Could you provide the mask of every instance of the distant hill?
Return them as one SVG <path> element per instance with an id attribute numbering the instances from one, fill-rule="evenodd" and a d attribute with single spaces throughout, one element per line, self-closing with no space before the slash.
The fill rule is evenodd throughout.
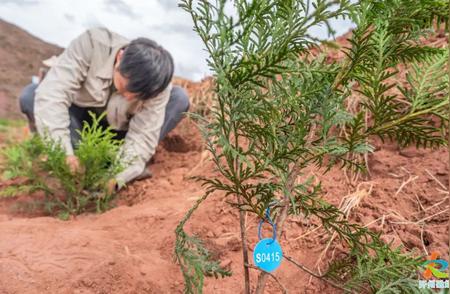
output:
<path id="1" fill-rule="evenodd" d="M 16 118 L 20 117 L 18 109 L 18 105 L 17 98 L 20 93 L 21 89 L 31 81 L 31 76 L 37 74 L 38 70 L 42 65 L 41 61 L 54 55 L 60 54 L 63 49 L 55 45 L 46 42 L 34 36 L 22 29 L 14 25 L 0 19 L 0 113 L 0 118 Z"/>

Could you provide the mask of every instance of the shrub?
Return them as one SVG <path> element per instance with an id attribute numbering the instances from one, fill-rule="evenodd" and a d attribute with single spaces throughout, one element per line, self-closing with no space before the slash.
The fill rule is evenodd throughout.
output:
<path id="1" fill-rule="evenodd" d="M 39 190 L 44 191 L 45 195 L 44 205 L 48 212 L 53 214 L 57 213 L 61 218 L 67 219 L 70 214 L 79 214 L 86 211 L 93 211 L 102 212 L 109 208 L 114 197 L 106 193 L 106 183 L 124 168 L 119 161 L 119 151 L 122 141 L 113 139 L 115 134 L 110 129 L 101 126 L 100 122 L 106 114 L 97 117 L 91 112 L 92 121 L 90 125 L 85 122 L 80 133 L 81 140 L 74 153 L 79 159 L 83 171 L 74 175 L 70 172 L 65 160 L 66 156 L 65 152 L 58 143 L 35 135 L 30 139 L 5 149 L 2 153 L 6 159 L 3 177 L 10 180 L 19 177 L 26 179 L 24 184 L 8 188 L 2 192 L 11 196 L 17 188 L 17 192 L 33 192 Z"/>
<path id="2" fill-rule="evenodd" d="M 221 174 L 220 178 L 197 177 L 206 188 L 206 193 L 188 214 L 187 219 L 206 197 L 216 191 L 222 191 L 230 204 L 239 209 L 244 268 L 245 293 L 250 293 L 248 259 L 244 212 L 252 213 L 267 221 L 265 210 L 274 203 L 271 218 L 276 220 L 277 236 L 281 235 L 286 218 L 292 215 L 318 218 L 331 237 L 337 234 L 348 250 L 347 258 L 335 263 L 322 278 L 337 288 L 359 292 L 410 293 L 419 290 L 413 279 L 420 263 L 420 259 L 391 248 L 382 242 L 379 235 L 359 225 L 348 222 L 343 212 L 320 198 L 322 187 L 310 178 L 305 178 L 305 168 L 316 165 L 326 171 L 335 166 L 360 170 L 364 168 L 354 155 L 364 155 L 374 150 L 370 143 L 371 136 L 395 140 L 402 146 L 434 147 L 446 144 L 444 135 L 448 123 L 445 114 L 448 103 L 448 78 L 443 66 L 448 56 L 448 49 L 431 48 L 420 44 L 419 37 L 424 36 L 436 21 L 446 21 L 445 8 L 448 2 L 423 0 L 363 1 L 353 4 L 348 1 L 309 1 L 291 0 L 285 1 L 269 0 L 203 1 L 183 0 L 181 6 L 192 15 L 195 30 L 203 41 L 210 56 L 208 62 L 214 74 L 217 103 L 210 120 L 199 118 L 206 142 L 216 168 Z M 328 20 L 337 17 L 351 17 L 357 26 L 350 39 L 351 47 L 344 49 L 347 58 L 342 62 L 329 62 L 322 56 L 312 56 L 310 49 L 317 46 L 316 39 L 309 35 L 308 29 L 316 25 L 328 25 Z M 201 255 L 202 250 L 189 250 L 189 237 L 183 230 L 186 219 L 176 229 L 177 239 L 175 253 L 183 271 L 186 283 L 186 292 L 202 292 L 201 270 L 206 269 L 205 259 L 191 254 Z M 396 80 L 400 64 L 410 69 L 406 87 L 399 86 Z M 349 112 L 345 103 L 354 95 L 361 97 L 355 111 Z M 262 293 L 268 274 L 261 271 L 255 293 Z M 216 268 L 220 274 L 224 269 Z"/>

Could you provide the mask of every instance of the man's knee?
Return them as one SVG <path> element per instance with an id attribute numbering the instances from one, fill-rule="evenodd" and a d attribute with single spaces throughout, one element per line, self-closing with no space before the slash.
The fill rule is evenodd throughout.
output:
<path id="1" fill-rule="evenodd" d="M 174 86 L 172 89 L 171 93 L 171 97 L 174 101 L 174 107 L 180 112 L 186 112 L 189 110 L 190 104 L 188 95 L 185 89 L 182 88 L 178 86 Z"/>
<path id="2" fill-rule="evenodd" d="M 34 110 L 35 90 L 37 86 L 33 84 L 30 84 L 24 88 L 19 98 L 20 110 L 21 108 L 22 113 L 29 115 L 33 115 Z"/>

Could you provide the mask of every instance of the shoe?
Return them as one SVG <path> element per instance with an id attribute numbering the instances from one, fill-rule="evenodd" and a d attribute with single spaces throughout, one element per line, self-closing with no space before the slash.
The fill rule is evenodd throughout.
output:
<path id="1" fill-rule="evenodd" d="M 29 131 L 33 134 L 37 133 L 37 128 L 34 122 L 29 121 L 29 126 L 28 124 Z"/>
<path id="2" fill-rule="evenodd" d="M 153 176 L 152 172 L 146 167 L 143 171 L 135 180 L 142 180 L 150 178 L 154 177 Z"/>

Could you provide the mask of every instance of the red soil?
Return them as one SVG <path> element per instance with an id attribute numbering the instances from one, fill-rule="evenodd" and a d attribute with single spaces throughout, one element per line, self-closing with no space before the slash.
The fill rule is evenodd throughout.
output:
<path id="1" fill-rule="evenodd" d="M 0 200 L 0 293 L 183 293 L 183 278 L 173 258 L 176 226 L 185 213 L 203 193 L 204 189 L 188 177 L 194 175 L 216 175 L 211 162 L 205 161 L 200 134 L 192 121 L 186 119 L 158 149 L 152 169 L 154 177 L 131 185 L 120 193 L 117 207 L 103 214 L 84 214 L 65 222 L 51 217 L 34 217 L 31 213 L 14 210 L 13 200 Z M 361 180 L 360 192 L 363 196 L 359 206 L 350 211 L 350 220 L 362 224 L 381 232 L 384 239 L 421 252 L 439 251 L 448 260 L 448 212 L 441 213 L 448 205 L 442 201 L 448 194 L 448 154 L 446 149 L 432 150 L 419 150 L 409 148 L 400 152 L 395 145 L 376 143 L 378 149 L 369 157 L 370 179 Z M 206 278 L 204 293 L 243 293 L 242 260 L 237 211 L 229 207 L 222 195 L 214 193 L 197 211 L 187 225 L 188 231 L 201 237 L 214 256 L 220 258 L 223 265 L 231 269 L 234 275 L 224 279 Z M 318 224 L 314 221 L 306 221 L 300 217 L 291 217 L 285 227 L 286 231 L 280 241 L 285 254 L 316 271 L 315 265 L 328 240 L 319 229 L 304 237 L 299 238 Z M 275 274 L 291 293 L 337 293 L 335 289 L 303 272 L 285 260 Z M 323 176 L 319 171 L 312 170 L 323 182 L 325 200 L 338 205 L 345 196 L 355 192 L 358 188 L 347 185 L 342 171 L 334 169 Z M 257 241 L 257 219 L 248 215 L 249 248 L 253 248 Z M 320 269 L 325 269 L 328 260 L 340 253 L 333 245 L 324 257 Z M 276 283 L 269 278 L 267 293 L 282 293 Z M 188 83 L 191 94 L 202 88 L 201 84 Z M 258 272 L 251 270 L 251 281 L 255 284 Z M 425 226 L 418 226 L 415 222 L 426 217 Z M 403 221 L 412 223 L 396 224 Z"/>
<path id="2" fill-rule="evenodd" d="M 159 148 L 152 169 L 154 178 L 132 184 L 121 193 L 118 207 L 101 215 L 89 214 L 79 216 L 69 221 L 61 221 L 51 217 L 32 217 L 29 213 L 21 213 L 10 209 L 12 201 L 3 201 L 0 217 L 0 289 L 5 293 L 182 293 L 183 281 L 178 267 L 173 261 L 174 230 L 178 222 L 204 190 L 199 184 L 185 177 L 192 175 L 215 175 L 211 162 L 200 163 L 202 156 L 200 135 L 191 121 L 185 119 L 166 143 L 171 151 Z M 395 224 L 402 217 L 413 222 L 440 212 L 445 208 L 445 201 L 425 213 L 420 210 L 420 204 L 426 209 L 443 200 L 446 195 L 438 181 L 448 188 L 448 157 L 447 150 L 424 151 L 411 148 L 400 152 L 392 145 L 384 145 L 370 156 L 371 177 L 360 189 L 373 185 L 372 192 L 364 196 L 359 206 L 352 210 L 350 220 L 366 225 L 385 215 L 385 220 L 372 223 L 370 227 L 382 232 L 386 241 L 393 240 L 395 245 L 403 244 L 405 248 L 440 252 L 445 255 L 448 250 L 447 212 L 427 219 L 423 228 L 423 243 L 420 236 L 422 227 L 414 224 Z M 217 280 L 210 278 L 206 279 L 205 293 L 240 293 L 242 289 L 242 262 L 237 211 L 229 207 L 220 195 L 212 195 L 193 216 L 188 225 L 188 230 L 200 236 L 214 255 L 233 271 L 233 277 Z M 298 239 L 301 235 L 315 227 L 315 222 L 307 222 L 298 216 L 287 221 L 286 232 L 280 241 L 285 253 L 305 265 L 313 268 L 327 242 L 326 238 L 317 236 L 321 230 L 312 233 L 305 238 Z M 276 274 L 292 293 L 335 293 L 334 289 L 306 274 L 285 261 Z M 325 199 L 337 205 L 343 197 L 357 190 L 346 185 L 343 173 L 337 169 L 325 175 L 317 174 L 324 184 Z M 258 220 L 249 215 L 248 223 L 249 246 L 253 247 L 257 241 L 256 225 Z M 279 289 L 273 281 L 269 281 L 268 293 L 278 293 Z M 335 251 L 330 249 L 322 265 L 322 270 Z M 415 178 L 396 193 L 401 185 L 411 177 Z M 252 272 L 252 281 L 256 281 L 256 273 Z"/>

